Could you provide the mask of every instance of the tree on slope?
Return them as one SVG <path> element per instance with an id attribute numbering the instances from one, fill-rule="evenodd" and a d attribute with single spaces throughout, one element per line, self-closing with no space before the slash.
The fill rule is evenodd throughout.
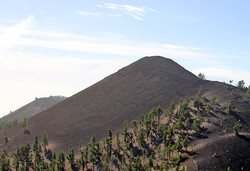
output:
<path id="1" fill-rule="evenodd" d="M 57 158 L 57 170 L 64 171 L 65 169 L 65 157 L 63 152 L 59 152 Z"/>
<path id="2" fill-rule="evenodd" d="M 205 80 L 205 75 L 203 73 L 199 73 L 198 75 L 198 79 L 199 78 L 203 80 Z"/>
<path id="3" fill-rule="evenodd" d="M 188 148 L 189 142 L 188 135 L 186 135 L 185 139 L 184 139 L 182 144 L 183 146 L 186 150 L 187 152 L 187 146 Z"/>
<path id="4" fill-rule="evenodd" d="M 25 116 L 22 122 L 22 126 L 25 133 L 27 130 L 28 125 L 28 121 L 26 117 Z"/>
<path id="5" fill-rule="evenodd" d="M 240 121 L 239 121 L 237 122 L 236 122 L 233 128 L 235 134 L 238 135 L 239 135 L 239 131 L 241 130 L 242 126 L 240 123 Z"/>
<path id="6" fill-rule="evenodd" d="M 68 155 L 66 156 L 68 161 L 69 161 L 70 165 L 71 165 L 71 169 L 74 170 L 75 170 L 75 163 L 74 150 L 72 146 L 73 145 L 70 145 L 68 151 Z"/>
<path id="7" fill-rule="evenodd" d="M 4 150 L 1 155 L 0 158 L 0 170 L 3 171 L 10 171 L 11 170 L 10 167 L 10 160 L 8 158 L 6 151 Z"/>
<path id="8" fill-rule="evenodd" d="M 44 131 L 42 139 L 42 145 L 44 149 L 45 152 L 46 150 L 47 145 L 48 147 L 48 140 L 49 142 L 48 137 L 47 131 Z"/>

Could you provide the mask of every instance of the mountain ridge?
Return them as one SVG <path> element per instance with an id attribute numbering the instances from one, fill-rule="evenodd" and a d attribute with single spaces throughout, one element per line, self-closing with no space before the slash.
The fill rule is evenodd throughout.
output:
<path id="1" fill-rule="evenodd" d="M 24 117 L 29 118 L 39 113 L 44 110 L 45 110 L 54 105 L 66 99 L 66 97 L 62 96 L 51 96 L 47 97 L 35 98 L 35 100 L 31 102 L 4 116 L 0 118 L 0 123 L 8 122 L 12 120 L 13 119 L 17 120 L 17 122 L 19 122 L 23 121 Z"/>

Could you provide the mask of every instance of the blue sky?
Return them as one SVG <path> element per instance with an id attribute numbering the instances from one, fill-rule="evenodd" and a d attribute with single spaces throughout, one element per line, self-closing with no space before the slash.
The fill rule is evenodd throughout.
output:
<path id="1" fill-rule="evenodd" d="M 51 1 L 47 0 L 33 1 L 29 0 L 19 1 L 10 0 L 1 2 L 0 11 L 0 73 L 1 79 L 0 116 L 4 115 L 39 97 L 58 95 L 70 96 L 76 93 L 144 56 L 159 55 L 171 58 L 195 74 L 204 73 L 207 79 L 228 82 L 233 79 L 235 84 L 240 80 L 245 80 L 247 87 L 250 83 L 250 71 L 249 67 L 250 61 L 250 2 L 246 0 L 237 1 L 229 0 L 211 0 L 207 1 L 193 0 L 160 0 L 156 1 L 148 0 L 105 1 L 101 0 L 76 0 L 72 1 L 60 0 Z"/>

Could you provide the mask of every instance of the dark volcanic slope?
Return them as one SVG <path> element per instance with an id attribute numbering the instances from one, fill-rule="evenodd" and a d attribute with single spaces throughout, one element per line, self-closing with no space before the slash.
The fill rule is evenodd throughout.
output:
<path id="1" fill-rule="evenodd" d="M 157 57 L 146 57 L 120 70 L 116 73 L 106 78 L 92 86 L 56 105 L 31 118 L 28 125 L 31 135 L 24 135 L 20 124 L 7 132 L 10 141 L 3 147 L 10 151 L 15 150 L 17 145 L 23 144 L 28 141 L 33 142 L 35 135 L 41 136 L 45 130 L 48 132 L 50 143 L 56 145 L 55 149 L 51 147 L 56 151 L 68 148 L 69 143 L 75 146 L 81 141 L 86 143 L 94 133 L 98 139 L 104 137 L 107 129 L 110 128 L 113 130 L 120 129 L 123 125 L 124 120 L 138 119 L 140 115 L 151 110 L 153 107 L 160 106 L 165 110 L 173 99 L 177 101 L 181 97 L 198 92 L 200 86 L 203 81 L 199 79 L 194 75 L 170 59 L 156 56 Z"/>
<path id="2" fill-rule="evenodd" d="M 113 74 L 92 86 L 29 119 L 28 128 L 31 134 L 24 134 L 21 125 L 10 128 L 6 133 L 10 141 L 5 144 L 3 135 L 0 135 L 0 150 L 5 149 L 9 152 L 15 151 L 17 147 L 27 142 L 33 143 L 35 135 L 41 136 L 45 130 L 48 132 L 50 148 L 57 153 L 60 149 L 66 151 L 71 143 L 75 148 L 80 141 L 86 143 L 93 134 L 99 139 L 104 137 L 107 129 L 110 128 L 114 131 L 122 128 L 125 120 L 139 119 L 140 115 L 149 111 L 154 107 L 160 106 L 165 110 L 174 99 L 177 105 L 180 97 L 185 97 L 188 93 L 194 101 L 194 96 L 202 86 L 207 103 L 215 94 L 218 103 L 206 118 L 202 126 L 205 132 L 199 136 L 192 134 L 191 142 L 190 146 L 197 155 L 193 156 L 196 169 L 201 170 L 225 170 L 229 167 L 234 170 L 250 170 L 250 136 L 249 131 L 250 115 L 250 97 L 246 97 L 245 93 L 242 89 L 223 83 L 198 79 L 197 77 L 170 59 L 154 56 L 156 57 L 145 57 Z M 232 129 L 235 123 L 240 121 L 242 125 L 242 129 L 239 136 L 235 136 Z M 230 101 L 235 108 L 231 114 L 226 112 L 226 106 Z"/>
<path id="3" fill-rule="evenodd" d="M 25 118 L 23 117 L 29 118 L 39 113 L 44 110 L 45 110 L 54 105 L 66 99 L 66 97 L 60 96 L 49 96 L 51 97 L 38 98 L 24 106 L 9 114 L 5 116 L 0 119 L 0 123 L 11 121 L 12 119 L 16 119 L 19 123 L 20 122 Z"/>

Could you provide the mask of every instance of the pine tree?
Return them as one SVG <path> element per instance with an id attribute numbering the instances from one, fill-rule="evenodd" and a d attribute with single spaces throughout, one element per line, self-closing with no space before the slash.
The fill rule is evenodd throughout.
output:
<path id="1" fill-rule="evenodd" d="M 240 123 L 240 121 L 239 121 L 237 122 L 236 122 L 233 128 L 235 134 L 238 135 L 239 135 L 239 131 L 241 130 L 242 126 Z"/>
<path id="2" fill-rule="evenodd" d="M 10 160 L 8 158 L 6 151 L 4 150 L 1 155 L 0 158 L 0 170 L 3 171 L 10 171 L 11 170 L 10 167 Z"/>
<path id="3" fill-rule="evenodd" d="M 117 136 L 116 140 L 117 148 L 118 153 L 120 153 L 121 148 L 119 136 L 119 132 L 117 132 Z"/>
<path id="4" fill-rule="evenodd" d="M 128 127 L 128 122 L 126 121 L 124 121 L 124 127 L 122 131 L 122 135 L 124 136 L 124 143 L 128 142 L 127 141 L 128 133 L 128 129 L 127 131 Z"/>
<path id="5" fill-rule="evenodd" d="M 57 158 L 57 170 L 64 171 L 65 169 L 65 157 L 63 152 L 59 152 Z"/>
<path id="6" fill-rule="evenodd" d="M 132 129 L 133 129 L 134 135 L 136 135 L 138 127 L 137 126 L 137 121 L 136 120 L 132 120 L 130 124 Z"/>
<path id="7" fill-rule="evenodd" d="M 160 106 L 159 105 L 156 109 L 156 112 L 158 124 L 159 124 L 160 120 L 160 116 L 161 116 L 163 112 Z"/>
<path id="8" fill-rule="evenodd" d="M 48 137 L 47 131 L 44 131 L 42 139 L 42 145 L 44 149 L 45 152 L 46 150 L 47 145 L 48 147 L 48 140 L 49 142 Z"/>
<path id="9" fill-rule="evenodd" d="M 38 153 L 39 144 L 38 143 L 38 137 L 36 135 L 35 140 L 35 141 L 33 145 L 33 151 L 34 153 Z"/>
<path id="10" fill-rule="evenodd" d="M 189 142 L 188 135 L 186 135 L 185 139 L 184 139 L 182 144 L 183 146 L 186 150 L 187 152 L 187 146 L 188 148 Z"/>
<path id="11" fill-rule="evenodd" d="M 209 115 L 210 113 L 210 103 L 208 103 L 205 109 L 206 110 L 206 114 Z"/>
<path id="12" fill-rule="evenodd" d="M 16 170 L 18 170 L 20 163 L 20 153 L 19 148 L 18 146 L 16 153 L 14 155 L 12 163 L 12 167 Z"/>
<path id="13" fill-rule="evenodd" d="M 179 152 L 181 150 L 182 146 L 180 141 L 182 141 L 180 139 L 182 138 L 179 136 L 175 144 L 175 149 Z"/>
<path id="14" fill-rule="evenodd" d="M 75 161 L 74 150 L 72 146 L 73 145 L 70 145 L 68 151 L 68 155 L 66 157 L 69 162 L 71 166 L 71 169 L 74 170 L 75 168 Z"/>
<path id="15" fill-rule="evenodd" d="M 184 126 L 186 130 L 190 129 L 190 118 L 189 117 L 185 120 L 184 125 Z"/>
<path id="16" fill-rule="evenodd" d="M 211 103 L 214 107 L 216 104 L 216 96 L 212 96 Z"/>
<path id="17" fill-rule="evenodd" d="M 232 102 L 229 102 L 228 106 L 227 104 L 227 110 L 226 108 L 227 113 L 232 114 L 234 106 L 233 108 L 233 106 Z"/>
<path id="18" fill-rule="evenodd" d="M 154 167 L 153 160 L 153 158 L 152 153 L 149 158 L 148 165 L 150 168 Z"/>
<path id="19" fill-rule="evenodd" d="M 28 121 L 26 117 L 24 117 L 22 124 L 22 126 L 25 133 L 27 130 L 28 125 Z"/>
<path id="20" fill-rule="evenodd" d="M 106 134 L 106 151 L 109 157 L 111 157 L 112 145 L 112 134 L 111 129 L 108 129 L 107 133 Z"/>

